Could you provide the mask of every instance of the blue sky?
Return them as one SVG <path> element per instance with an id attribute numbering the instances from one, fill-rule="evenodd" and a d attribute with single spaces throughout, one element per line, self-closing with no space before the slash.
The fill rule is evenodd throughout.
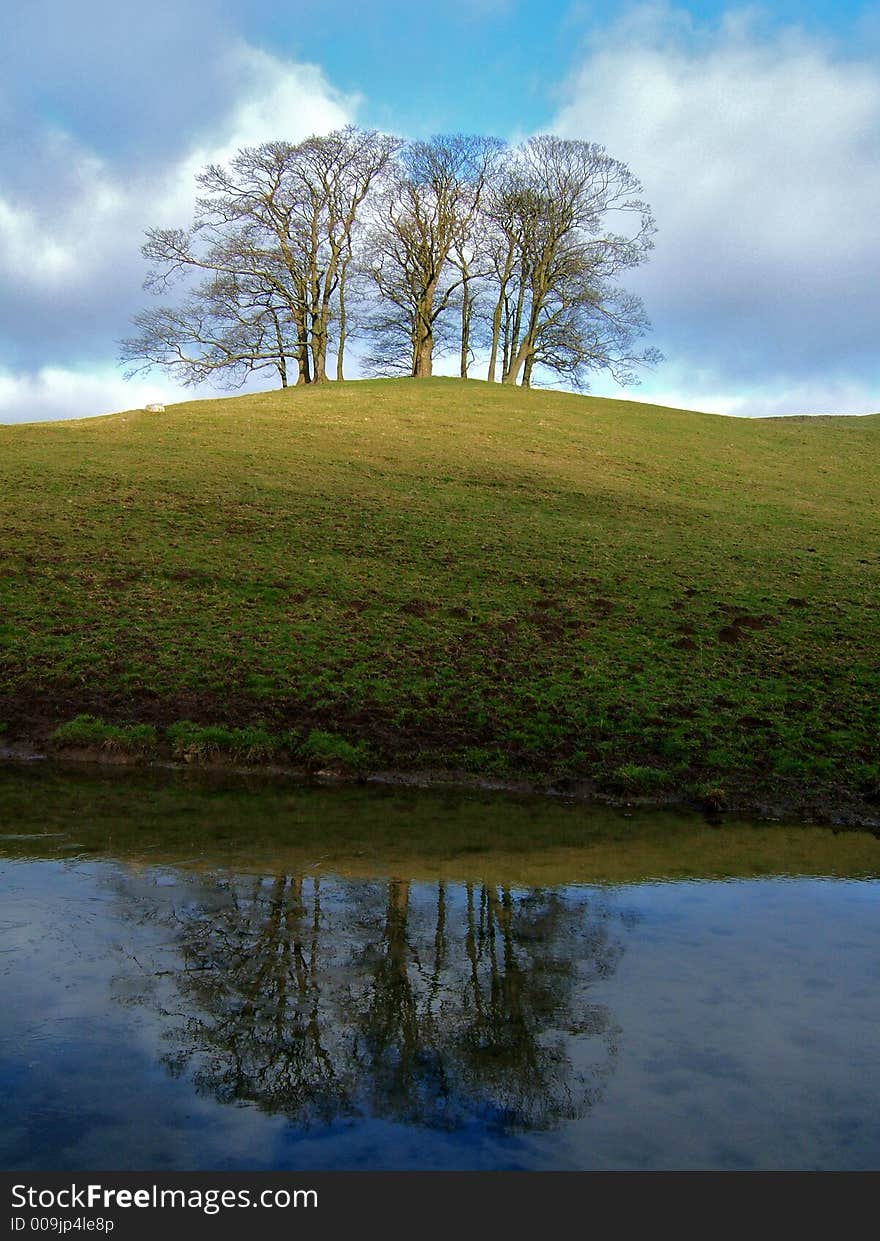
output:
<path id="1" fill-rule="evenodd" d="M 666 361 L 632 395 L 732 414 L 880 411 L 880 244 L 880 4 L 593 4 L 558 0 L 453 0 L 416 14 L 407 3 L 298 0 L 157 0 L 150 6 L 123 0 L 6 0 L 0 20 L 0 421 L 84 415 L 187 395 L 162 375 L 126 384 L 115 362 L 118 341 L 146 300 L 139 246 L 146 226 L 189 222 L 194 171 L 242 145 L 282 137 L 293 139 L 352 120 L 416 137 L 444 130 L 490 133 L 510 140 L 543 130 L 601 142 L 641 178 L 658 222 L 657 251 L 630 283 L 644 298 Z M 614 385 L 597 378 L 594 392 L 616 394 Z"/>

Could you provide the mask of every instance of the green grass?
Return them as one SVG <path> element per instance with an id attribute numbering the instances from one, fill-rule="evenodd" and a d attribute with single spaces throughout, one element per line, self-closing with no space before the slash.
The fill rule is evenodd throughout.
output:
<path id="1" fill-rule="evenodd" d="M 370 765 L 370 748 L 363 742 L 354 745 L 335 734 L 316 729 L 312 729 L 303 743 L 294 749 L 295 756 L 304 760 L 311 768 L 319 770 L 327 769 L 356 774 L 368 770 Z"/>
<path id="2" fill-rule="evenodd" d="M 377 766 L 458 768 L 484 774 L 585 777 L 603 789 L 773 787 L 876 789 L 880 690 L 880 542 L 876 508 L 880 485 L 880 418 L 751 421 L 571 395 L 440 379 L 360 382 L 173 406 L 164 415 L 133 412 L 79 422 L 0 427 L 0 713 L 11 737 L 42 739 L 75 714 L 90 713 L 116 726 L 176 724 L 258 731 L 301 748 L 327 733 Z"/>
<path id="3" fill-rule="evenodd" d="M 614 790 L 624 794 L 647 795 L 661 791 L 671 783 L 670 772 L 654 767 L 629 763 L 622 765 L 611 773 L 609 782 Z"/>
<path id="4" fill-rule="evenodd" d="M 167 736 L 174 758 L 188 762 L 209 762 L 221 758 L 250 763 L 267 762 L 278 756 L 283 740 L 272 735 L 261 725 L 234 728 L 223 725 L 201 725 L 188 721 L 180 721 L 167 728 Z"/>
<path id="5" fill-rule="evenodd" d="M 124 726 L 109 724 L 88 714 L 82 714 L 56 728 L 49 738 L 57 749 L 100 749 L 114 753 L 134 755 L 156 752 L 157 734 L 155 727 L 147 724 L 137 724 Z"/>

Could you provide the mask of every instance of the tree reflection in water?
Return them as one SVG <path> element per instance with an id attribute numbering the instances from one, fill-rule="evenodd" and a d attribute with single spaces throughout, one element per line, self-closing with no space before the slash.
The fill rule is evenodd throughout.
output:
<path id="1" fill-rule="evenodd" d="M 160 1004 L 166 1019 L 165 1037 L 173 1044 L 164 1061 L 175 1074 L 191 1073 L 196 1090 L 227 1102 L 248 1102 L 307 1126 L 358 1114 L 451 1129 L 470 1122 L 501 1131 L 546 1128 L 583 1114 L 600 1095 L 615 1060 L 615 1028 L 605 1007 L 589 1002 L 590 985 L 613 972 L 621 951 L 608 908 L 596 894 L 480 885 L 412 884 L 404 879 L 353 882 L 283 874 L 270 878 L 187 879 L 186 897 L 154 909 L 142 885 L 133 904 L 172 933 L 173 968 L 158 971 L 164 985 L 148 1002 Z"/>

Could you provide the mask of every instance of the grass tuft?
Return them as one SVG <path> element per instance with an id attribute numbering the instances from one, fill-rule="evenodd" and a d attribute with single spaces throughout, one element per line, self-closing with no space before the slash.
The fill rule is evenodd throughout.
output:
<path id="1" fill-rule="evenodd" d="M 157 732 L 154 726 L 145 724 L 121 725 L 109 723 L 88 714 L 82 714 L 61 725 L 51 735 L 50 740 L 58 749 L 95 748 L 111 753 L 131 755 L 145 755 L 155 751 L 157 744 Z"/>
<path id="2" fill-rule="evenodd" d="M 319 730 L 311 730 L 304 742 L 300 744 L 297 750 L 297 756 L 305 761 L 312 770 L 327 769 L 356 774 L 366 771 L 370 765 L 371 758 L 369 748 L 363 742 L 354 744 L 335 734 Z"/>
<path id="3" fill-rule="evenodd" d="M 201 725 L 188 721 L 180 721 L 167 728 L 167 735 L 174 757 L 189 763 L 207 763 L 221 758 L 244 762 L 263 763 L 276 757 L 281 749 L 281 738 L 271 735 L 263 726 L 252 726 L 236 728 L 218 724 Z"/>
<path id="4" fill-rule="evenodd" d="M 611 773 L 608 783 L 614 792 L 650 795 L 662 790 L 672 784 L 672 775 L 668 772 L 654 767 L 630 763 L 620 765 Z"/>

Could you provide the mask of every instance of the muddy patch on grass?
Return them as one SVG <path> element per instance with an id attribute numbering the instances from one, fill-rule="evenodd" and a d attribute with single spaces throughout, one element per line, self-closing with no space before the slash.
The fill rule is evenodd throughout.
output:
<path id="1" fill-rule="evenodd" d="M 199 585 L 203 585 L 215 582 L 218 576 L 215 572 L 184 566 L 167 570 L 163 574 L 168 580 Z"/>
<path id="2" fill-rule="evenodd" d="M 424 599 L 412 599 L 402 604 L 398 609 L 401 614 L 416 616 L 422 619 L 437 609 L 438 604 L 432 600 Z"/>
<path id="3" fill-rule="evenodd" d="M 755 632 L 760 631 L 777 622 L 775 617 L 767 615 L 734 614 L 729 624 L 722 627 L 718 633 L 719 641 L 729 644 L 737 644 L 743 641 L 749 631 Z M 728 611 L 727 607 L 722 607 L 722 611 Z"/>

